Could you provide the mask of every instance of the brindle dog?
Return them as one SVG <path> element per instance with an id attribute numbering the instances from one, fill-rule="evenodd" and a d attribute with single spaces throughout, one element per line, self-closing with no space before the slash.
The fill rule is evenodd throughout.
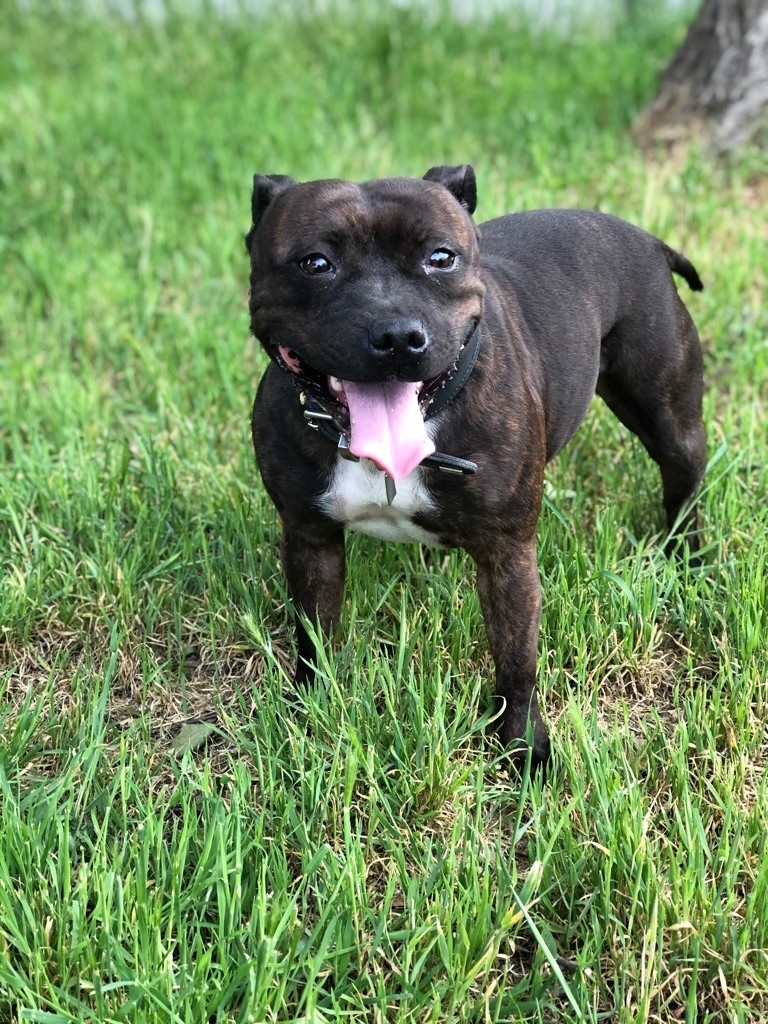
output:
<path id="1" fill-rule="evenodd" d="M 661 470 L 664 506 L 674 541 L 697 549 L 696 516 L 692 500 L 705 472 L 706 448 L 702 417 L 702 354 L 695 326 L 672 281 L 674 271 L 696 291 L 703 286 L 691 263 L 660 240 L 614 217 L 586 210 L 546 210 L 513 214 L 475 226 L 476 182 L 471 166 L 432 168 L 423 179 L 393 178 L 356 183 L 330 179 L 298 184 L 287 176 L 255 175 L 251 227 L 245 242 L 251 258 L 250 327 L 272 359 L 258 390 L 253 412 L 253 441 L 263 481 L 283 520 L 282 559 L 295 608 L 298 643 L 297 683 L 312 681 L 316 654 L 304 617 L 329 633 L 339 618 L 345 571 L 344 527 L 386 539 L 418 541 L 466 549 L 476 561 L 478 590 L 496 672 L 500 736 L 524 760 L 526 734 L 531 737 L 533 766 L 547 762 L 550 742 L 536 700 L 536 652 L 542 600 L 534 537 L 542 499 L 544 467 L 574 435 L 596 392 L 644 445 Z"/>

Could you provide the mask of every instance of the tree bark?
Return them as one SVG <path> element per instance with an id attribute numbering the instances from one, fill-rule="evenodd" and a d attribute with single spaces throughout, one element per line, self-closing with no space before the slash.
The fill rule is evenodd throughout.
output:
<path id="1" fill-rule="evenodd" d="M 637 131 L 642 142 L 675 141 L 704 128 L 718 149 L 731 149 L 755 138 L 766 127 L 768 106 L 768 0 L 705 0 L 699 15 L 690 27 L 687 36 L 662 74 L 657 95 L 640 117 Z"/>

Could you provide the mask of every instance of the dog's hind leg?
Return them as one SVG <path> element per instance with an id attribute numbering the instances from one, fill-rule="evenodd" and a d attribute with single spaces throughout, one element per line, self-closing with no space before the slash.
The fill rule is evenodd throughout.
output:
<path id="1" fill-rule="evenodd" d="M 675 533 L 668 544 L 668 553 L 683 539 L 691 552 L 698 550 L 697 514 L 693 498 L 703 478 L 707 459 L 706 440 L 702 416 L 702 354 L 697 332 L 685 307 L 675 293 L 676 307 L 672 314 L 675 331 L 661 329 L 653 318 L 618 325 L 603 342 L 603 354 L 597 392 L 624 425 L 638 437 L 660 469 L 663 487 L 663 500 L 668 528 Z"/>

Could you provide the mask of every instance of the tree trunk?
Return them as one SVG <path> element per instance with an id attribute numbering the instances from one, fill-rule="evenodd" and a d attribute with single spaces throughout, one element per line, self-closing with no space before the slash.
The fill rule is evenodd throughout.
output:
<path id="1" fill-rule="evenodd" d="M 662 74 L 657 95 L 640 117 L 637 130 L 641 141 L 676 141 L 703 127 L 707 130 L 718 149 L 731 149 L 754 138 L 765 127 L 768 108 L 768 0 L 705 0 L 702 10 L 691 26 L 685 39 Z"/>

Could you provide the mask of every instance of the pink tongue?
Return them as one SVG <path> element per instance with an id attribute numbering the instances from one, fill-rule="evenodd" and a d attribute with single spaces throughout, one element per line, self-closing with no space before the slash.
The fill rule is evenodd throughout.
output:
<path id="1" fill-rule="evenodd" d="M 360 458 L 369 458 L 396 481 L 405 477 L 436 449 L 427 434 L 418 402 L 419 382 L 404 382 L 365 384 L 342 381 L 349 409 L 351 434 L 350 452 Z"/>

